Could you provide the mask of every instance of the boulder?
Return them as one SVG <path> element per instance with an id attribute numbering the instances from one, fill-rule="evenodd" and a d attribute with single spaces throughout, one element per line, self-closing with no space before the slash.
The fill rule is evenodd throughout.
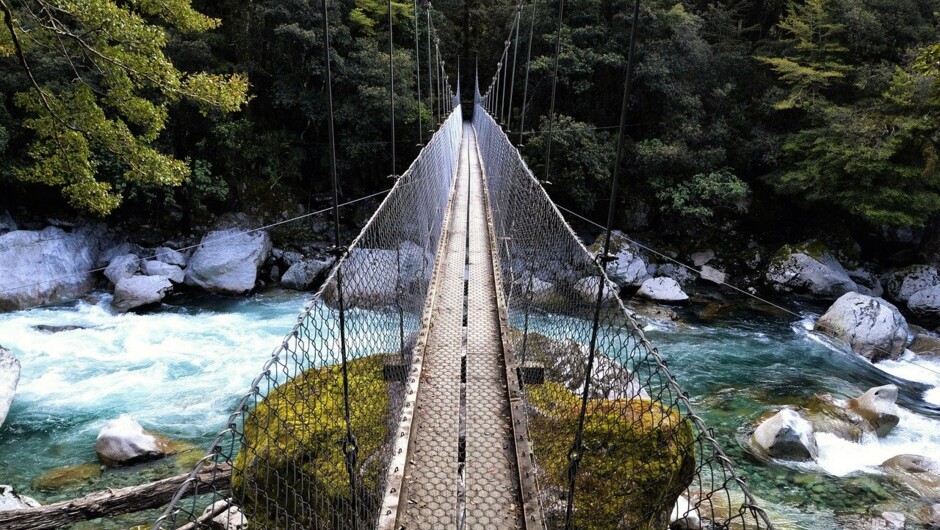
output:
<path id="1" fill-rule="evenodd" d="M 137 244 L 124 241 L 117 244 L 106 247 L 98 256 L 95 264 L 95 268 L 104 268 L 112 262 L 116 257 L 128 254 L 133 254 L 139 256 L 147 254 L 147 251 Z"/>
<path id="2" fill-rule="evenodd" d="M 58 468 L 48 471 L 33 479 L 32 488 L 43 491 L 57 491 L 85 486 L 93 483 L 101 477 L 101 465 L 96 463 L 88 463 Z"/>
<path id="3" fill-rule="evenodd" d="M 937 319 L 940 315 L 940 284 L 921 291 L 919 291 L 911 295 L 907 302 L 908 309 L 916 315 Z"/>
<path id="4" fill-rule="evenodd" d="M 0 485 L 0 511 L 7 511 L 39 507 L 40 503 L 34 499 L 17 493 L 11 485 Z"/>
<path id="5" fill-rule="evenodd" d="M 679 285 L 684 285 L 696 279 L 696 277 L 688 268 L 671 263 L 657 265 L 655 275 L 667 277 L 675 280 Z"/>
<path id="6" fill-rule="evenodd" d="M 888 475 L 909 488 L 922 497 L 934 502 L 940 500 L 940 462 L 924 456 L 908 454 L 903 454 L 890 458 L 881 464 Z"/>
<path id="7" fill-rule="evenodd" d="M 860 441 L 864 433 L 874 430 L 871 424 L 857 413 L 847 408 L 844 403 L 840 404 L 829 394 L 817 394 L 810 398 L 806 404 L 805 415 L 812 425 L 815 433 L 822 432 L 832 434 L 840 438 L 854 442 Z"/>
<path id="8" fill-rule="evenodd" d="M 0 346 L 0 426 L 2 426 L 6 418 L 15 395 L 21 371 L 21 366 L 19 361 L 10 350 Z"/>
<path id="9" fill-rule="evenodd" d="M 896 271 L 886 276 L 886 281 L 885 290 L 889 298 L 898 302 L 908 302 L 911 296 L 918 292 L 940 285 L 940 277 L 936 268 L 928 265 L 915 265 Z"/>
<path id="10" fill-rule="evenodd" d="M 72 299 L 88 293 L 95 286 L 95 275 L 90 272 L 94 267 L 105 234 L 102 227 L 94 225 L 82 225 L 71 232 L 55 227 L 49 227 L 39 231 L 29 231 L 19 230 L 0 235 L 0 288 L 0 311 L 20 309 Z"/>
<path id="11" fill-rule="evenodd" d="M 800 461 L 814 460 L 818 455 L 818 450 L 812 426 L 809 421 L 800 416 L 795 410 L 785 408 L 760 424 L 750 437 L 751 445 L 762 455 L 785 460 Z"/>
<path id="12" fill-rule="evenodd" d="M 610 253 L 618 258 L 607 266 L 607 274 L 611 280 L 621 286 L 628 286 L 639 287 L 649 276 L 647 269 L 647 264 L 640 254 L 638 249 L 632 245 L 623 232 L 614 229 L 611 233 Z M 602 251 L 605 235 L 601 234 L 592 246 L 591 251 L 596 253 Z"/>
<path id="13" fill-rule="evenodd" d="M 114 295 L 110 305 L 116 310 L 123 312 L 140 307 L 161 302 L 166 295 L 172 290 L 173 285 L 168 278 L 161 276 L 134 276 L 129 278 L 121 279 L 115 287 Z"/>
<path id="14" fill-rule="evenodd" d="M 597 300 L 599 285 L 600 280 L 598 276 L 588 276 L 577 281 L 573 286 L 575 291 L 581 298 L 584 303 L 595 304 Z M 612 304 L 616 299 L 618 291 L 617 286 L 608 284 L 604 289 L 603 300 L 605 304 Z"/>
<path id="15" fill-rule="evenodd" d="M 669 520 L 669 530 L 702 530 L 702 524 L 698 508 L 693 506 L 685 496 L 680 495 L 677 500 L 675 505 L 672 510 Z"/>
<path id="16" fill-rule="evenodd" d="M 301 291 L 309 289 L 329 270 L 331 263 L 326 261 L 312 260 L 297 261 L 288 268 L 280 278 L 280 282 L 283 287 Z"/>
<path id="17" fill-rule="evenodd" d="M 18 230 L 17 224 L 8 211 L 4 211 L 0 216 L 0 235 L 10 232 Z"/>
<path id="18" fill-rule="evenodd" d="M 903 514 L 896 512 L 883 512 L 879 514 L 849 514 L 836 516 L 836 520 L 839 528 L 846 530 L 904 530 L 906 527 L 906 518 Z"/>
<path id="19" fill-rule="evenodd" d="M 884 289 L 876 274 L 864 269 L 859 268 L 847 272 L 850 278 L 855 281 L 858 287 L 858 292 L 871 296 L 879 297 L 884 294 Z"/>
<path id="20" fill-rule="evenodd" d="M 709 248 L 705 250 L 693 253 L 689 256 L 692 262 L 695 267 L 701 267 L 708 263 L 715 258 L 715 252 Z"/>
<path id="21" fill-rule="evenodd" d="M 153 255 L 156 260 L 163 263 L 177 266 L 181 268 L 187 266 L 187 259 L 186 255 L 178 251 L 168 247 L 159 247 L 154 250 Z"/>
<path id="22" fill-rule="evenodd" d="M 707 281 L 720 285 L 725 283 L 726 279 L 726 274 L 720 270 L 707 265 L 703 265 L 700 270 L 700 278 Z"/>
<path id="23" fill-rule="evenodd" d="M 357 247 L 351 250 L 342 266 L 343 278 L 343 295 L 347 307 L 363 307 L 368 308 L 389 306 L 395 302 L 400 281 L 398 274 L 399 258 L 396 252 L 392 250 Z M 326 293 L 327 300 L 336 300 L 335 282 L 331 282 Z"/>
<path id="24" fill-rule="evenodd" d="M 206 520 L 212 514 L 217 514 L 211 517 L 211 523 L 210 528 L 217 530 L 247 530 L 249 527 L 248 520 L 237 506 L 231 505 L 230 499 L 225 499 L 216 502 L 208 506 L 203 513 L 203 517 L 199 520 Z"/>
<path id="25" fill-rule="evenodd" d="M 898 424 L 899 418 L 896 402 L 898 395 L 898 388 L 894 384 L 871 388 L 860 396 L 849 401 L 848 409 L 856 413 L 867 421 L 879 437 L 884 437 Z"/>
<path id="26" fill-rule="evenodd" d="M 271 239 L 265 231 L 245 232 L 234 229 L 228 229 L 208 232 L 190 259 L 185 270 L 185 283 L 218 294 L 244 294 L 254 289 L 259 270 L 271 249 Z"/>
<path id="27" fill-rule="evenodd" d="M 171 444 L 164 438 L 146 431 L 139 423 L 128 415 L 122 414 L 116 419 L 107 421 L 97 436 L 95 447 L 98 458 L 101 463 L 109 467 L 113 467 L 132 464 L 162 458 L 172 452 Z"/>
<path id="28" fill-rule="evenodd" d="M 689 299 L 688 295 L 682 291 L 681 286 L 673 278 L 660 277 L 645 280 L 636 294 L 636 296 L 660 302 L 683 302 Z"/>
<path id="29" fill-rule="evenodd" d="M 143 272 L 148 276 L 161 276 L 167 278 L 172 282 L 176 284 L 180 284 L 184 282 L 185 277 L 185 273 L 179 266 L 159 261 L 152 260 L 143 262 L 142 267 Z"/>
<path id="30" fill-rule="evenodd" d="M 776 291 L 789 293 L 802 294 L 824 299 L 832 299 L 851 291 L 855 291 L 859 288 L 828 248 L 815 240 L 802 245 L 782 247 L 771 261 L 764 276 L 766 282 Z"/>
<path id="31" fill-rule="evenodd" d="M 927 527 L 932 530 L 935 529 L 940 529 L 940 503 L 936 503 L 931 505 L 928 509 L 927 514 Z"/>
<path id="32" fill-rule="evenodd" d="M 842 295 L 816 323 L 813 328 L 848 344 L 852 351 L 874 362 L 896 358 L 902 354 L 905 348 L 909 331 L 906 321 L 895 306 L 882 299 L 852 292 Z"/>
<path id="33" fill-rule="evenodd" d="M 104 274 L 113 285 L 116 285 L 120 280 L 134 276 L 138 271 L 140 267 L 140 260 L 137 255 L 131 254 L 124 254 L 113 258 L 104 271 Z"/>
<path id="34" fill-rule="evenodd" d="M 908 348 L 915 353 L 921 355 L 935 355 L 940 356 L 940 338 L 934 336 L 923 334 L 916 334 L 912 342 Z"/>

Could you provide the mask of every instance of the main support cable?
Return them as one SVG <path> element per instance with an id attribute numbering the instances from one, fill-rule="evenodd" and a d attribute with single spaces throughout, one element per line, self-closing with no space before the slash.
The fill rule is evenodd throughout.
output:
<path id="1" fill-rule="evenodd" d="M 597 259 L 600 270 L 597 295 L 595 306 L 586 372 L 577 427 L 573 443 L 568 453 L 569 466 L 568 470 L 569 488 L 566 501 L 565 530 L 571 529 L 576 486 L 575 482 L 583 449 L 583 432 L 588 400 L 590 395 L 589 390 L 595 359 L 601 312 L 603 303 L 607 264 L 613 260 L 609 254 L 612 229 L 620 186 L 620 178 L 619 167 L 621 163 L 628 106 L 632 83 L 632 77 L 635 52 L 640 0 L 634 0 L 633 23 L 631 28 L 626 75 L 624 85 L 616 153 L 603 249 Z"/>
<path id="2" fill-rule="evenodd" d="M 352 431 L 349 395 L 348 361 L 346 344 L 345 305 L 343 290 L 343 274 L 342 267 L 337 267 L 336 271 L 337 307 L 338 311 L 343 395 L 343 406 L 345 429 L 345 435 L 342 442 L 346 468 L 348 474 L 352 508 L 351 518 L 353 527 L 358 527 L 358 515 L 359 511 L 356 481 L 358 450 L 358 445 Z M 322 0 L 322 25 L 324 36 L 324 51 L 326 71 L 326 84 L 328 99 L 328 132 L 330 147 L 330 166 L 334 211 L 333 221 L 334 227 L 334 246 L 332 250 L 337 260 L 341 259 L 347 251 L 340 245 L 340 231 L 337 166 L 336 161 L 334 120 L 334 106 L 333 102 L 329 28 L 327 1 Z"/>

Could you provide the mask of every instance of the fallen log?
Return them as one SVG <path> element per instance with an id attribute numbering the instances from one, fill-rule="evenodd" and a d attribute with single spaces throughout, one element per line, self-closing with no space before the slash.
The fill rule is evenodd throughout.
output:
<path id="1" fill-rule="evenodd" d="M 7 530 L 52 530 L 82 521 L 135 512 L 167 505 L 181 485 L 190 477 L 188 473 L 146 484 L 97 492 L 75 499 L 33 508 L 5 511 L 0 511 L 0 528 Z M 185 496 L 189 496 L 212 489 L 223 489 L 228 488 L 231 476 L 231 466 L 227 464 L 215 466 L 207 466 L 196 475 L 193 487 L 188 490 Z"/>

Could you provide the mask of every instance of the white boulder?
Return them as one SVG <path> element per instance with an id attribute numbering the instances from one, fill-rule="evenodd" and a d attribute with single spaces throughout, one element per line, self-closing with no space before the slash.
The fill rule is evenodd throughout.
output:
<path id="1" fill-rule="evenodd" d="M 906 321 L 895 306 L 882 299 L 852 292 L 845 294 L 835 301 L 815 325 L 814 329 L 844 342 L 848 344 L 852 351 L 874 362 L 899 357 L 903 352 L 907 341 L 909 330 Z"/>
<path id="2" fill-rule="evenodd" d="M 330 262 L 310 259 L 294 262 L 284 273 L 280 278 L 280 282 L 283 287 L 301 291 L 309 289 L 329 268 Z"/>
<path id="3" fill-rule="evenodd" d="M 166 440 L 146 431 L 138 422 L 128 415 L 122 414 L 116 419 L 107 421 L 97 436 L 95 447 L 99 461 L 107 466 L 112 467 L 157 459 L 167 455 L 170 451 Z"/>
<path id="4" fill-rule="evenodd" d="M 19 361 L 10 350 L 0 346 L 0 427 L 4 423 L 15 396 L 21 370 L 21 366 Z"/>
<path id="5" fill-rule="evenodd" d="M 0 511 L 7 511 L 39 507 L 40 503 L 34 499 L 17 493 L 11 485 L 0 485 Z"/>
<path id="6" fill-rule="evenodd" d="M 610 279 L 621 286 L 639 286 L 650 276 L 647 270 L 647 264 L 638 251 L 630 242 L 622 231 L 613 230 L 611 234 L 610 252 L 618 258 L 607 265 L 607 273 Z M 601 234 L 590 249 L 596 252 L 602 250 L 605 235 Z"/>
<path id="7" fill-rule="evenodd" d="M 133 277 L 121 279 L 115 287 L 113 298 L 111 302 L 112 307 L 121 312 L 162 301 L 165 296 L 172 290 L 173 286 L 168 278 L 161 276 L 133 276 Z"/>
<path id="8" fill-rule="evenodd" d="M 208 232 L 204 237 L 189 261 L 185 270 L 185 283 L 218 294 L 244 294 L 254 289 L 259 269 L 271 250 L 272 244 L 269 236 L 265 231 L 245 232 L 233 229 Z"/>
<path id="9" fill-rule="evenodd" d="M 893 300 L 900 302 L 907 302 L 916 293 L 940 285 L 940 277 L 936 268 L 928 265 L 914 265 L 909 267 L 896 271 L 888 275 L 885 287 L 887 295 Z"/>
<path id="10" fill-rule="evenodd" d="M 581 298 L 583 302 L 592 304 L 596 303 L 600 282 L 599 276 L 588 276 L 577 281 L 574 285 L 574 290 Z M 603 302 L 608 304 L 614 302 L 618 293 L 618 289 L 616 285 L 609 284 L 605 286 L 603 297 Z"/>
<path id="11" fill-rule="evenodd" d="M 143 262 L 142 267 L 143 272 L 148 276 L 161 276 L 167 278 L 172 282 L 176 284 L 180 284 L 184 282 L 185 278 L 185 273 L 179 266 L 160 261 L 153 260 Z"/>
<path id="12" fill-rule="evenodd" d="M 676 503 L 672 510 L 669 520 L 669 530 L 701 530 L 702 526 L 701 519 L 698 508 L 693 506 L 685 496 L 680 495 L 677 499 Z"/>
<path id="13" fill-rule="evenodd" d="M 917 315 L 937 318 L 940 317 L 940 284 L 917 292 L 911 295 L 907 302 L 908 309 Z"/>
<path id="14" fill-rule="evenodd" d="M 202 520 L 211 519 L 212 524 L 210 528 L 221 530 L 247 530 L 249 527 L 248 521 L 244 514 L 237 506 L 231 505 L 231 499 L 225 499 L 216 502 L 210 505 L 204 510 Z"/>
<path id="15" fill-rule="evenodd" d="M 120 280 L 134 276 L 138 272 L 140 264 L 140 259 L 135 254 L 125 254 L 114 257 L 109 263 L 104 272 L 104 274 L 112 284 L 116 285 Z"/>
<path id="16" fill-rule="evenodd" d="M 0 311 L 20 309 L 72 299 L 87 294 L 95 285 L 95 276 L 90 272 L 94 267 L 104 235 L 103 228 L 84 224 L 69 233 L 58 227 L 48 227 L 39 231 L 29 231 L 19 230 L 0 235 L 0 293 Z"/>
<path id="17" fill-rule="evenodd" d="M 658 277 L 645 280 L 636 294 L 639 297 L 661 302 L 683 302 L 689 299 L 688 295 L 682 290 L 678 282 L 672 278 L 664 277 Z"/>
<path id="18" fill-rule="evenodd" d="M 187 259 L 186 255 L 178 251 L 168 247 L 159 247 L 154 250 L 154 257 L 157 261 L 180 267 L 185 267 L 187 263 Z"/>
<path id="19" fill-rule="evenodd" d="M 783 246 L 771 261 L 765 274 L 765 281 L 776 291 L 810 295 L 818 298 L 831 299 L 851 291 L 855 291 L 859 288 L 828 248 L 816 241 L 796 246 Z"/>
<path id="20" fill-rule="evenodd" d="M 785 408 L 759 425 L 750 437 L 752 446 L 764 455 L 785 460 L 804 461 L 817 459 L 818 450 L 812 426 L 809 421 L 803 418 L 794 410 Z"/>
<path id="21" fill-rule="evenodd" d="M 892 384 L 871 388 L 859 397 L 849 401 L 848 408 L 869 422 L 873 429 L 880 438 L 885 436 L 899 423 L 898 409 L 896 403 L 898 395 L 898 387 Z"/>

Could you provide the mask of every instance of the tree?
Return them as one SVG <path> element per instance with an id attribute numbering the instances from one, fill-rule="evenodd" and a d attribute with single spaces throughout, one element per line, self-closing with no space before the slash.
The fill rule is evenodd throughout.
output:
<path id="1" fill-rule="evenodd" d="M 193 173 L 189 163 L 159 150 L 155 145 L 166 123 L 169 105 L 184 98 L 197 104 L 203 113 L 236 111 L 247 101 L 248 77 L 238 74 L 185 73 L 177 69 L 164 53 L 170 31 L 199 32 L 219 27 L 220 21 L 195 12 L 188 0 L 131 0 L 119 3 L 113 0 L 30 0 L 14 5 L 12 0 L 0 0 L 5 28 L 0 33 L 0 57 L 14 57 L 28 80 L 28 88 L 13 98 L 23 115 L 23 124 L 34 136 L 28 151 L 31 162 L 15 169 L 18 179 L 57 187 L 74 208 L 100 215 L 108 215 L 122 202 L 120 188 L 125 182 L 159 186 L 179 186 Z M 97 170 L 106 164 L 119 166 L 117 182 L 107 182 Z"/>
<path id="2" fill-rule="evenodd" d="M 757 57 L 761 61 L 769 64 L 789 89 L 785 98 L 775 104 L 777 109 L 804 108 L 825 102 L 823 91 L 844 78 L 851 68 L 842 62 L 841 56 L 848 50 L 837 40 L 844 26 L 835 21 L 830 12 L 829 0 L 807 0 L 805 4 L 792 2 L 787 14 L 777 27 L 789 36 L 781 41 L 785 48 L 782 55 L 774 57 Z"/>

